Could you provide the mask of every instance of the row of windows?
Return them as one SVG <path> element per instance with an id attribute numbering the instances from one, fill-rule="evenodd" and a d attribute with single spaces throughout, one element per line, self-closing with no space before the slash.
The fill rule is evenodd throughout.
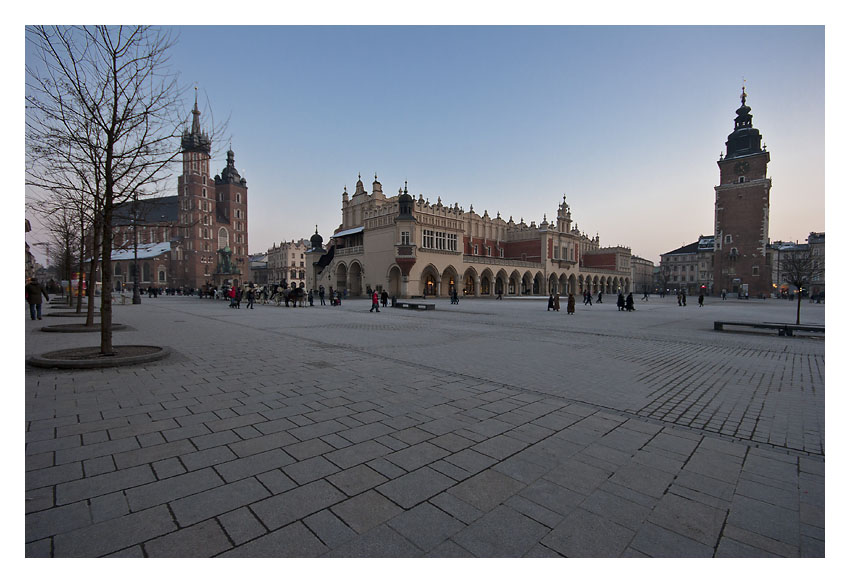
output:
<path id="1" fill-rule="evenodd" d="M 492 246 L 484 246 L 485 256 L 492 257 Z M 479 255 L 479 245 L 475 243 L 472 247 L 473 255 Z M 504 259 L 504 249 L 499 247 L 499 257 Z"/>
<path id="2" fill-rule="evenodd" d="M 565 260 L 574 261 L 574 246 L 564 246 L 560 248 L 561 250 L 560 256 Z M 553 257 L 555 260 L 559 260 L 559 249 L 556 245 L 553 250 Z"/>
<path id="3" fill-rule="evenodd" d="M 456 233 L 436 232 L 429 229 L 423 229 L 422 247 L 428 249 L 432 249 L 453 251 L 457 251 L 457 246 L 458 238 Z M 409 233 L 408 240 L 409 242 Z"/>

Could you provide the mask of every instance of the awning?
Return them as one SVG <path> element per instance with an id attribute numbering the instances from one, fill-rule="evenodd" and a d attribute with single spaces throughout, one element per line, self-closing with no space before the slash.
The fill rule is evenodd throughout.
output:
<path id="1" fill-rule="evenodd" d="M 362 226 L 351 229 L 341 231 L 331 236 L 331 239 L 338 238 L 362 232 L 363 232 L 365 227 Z"/>

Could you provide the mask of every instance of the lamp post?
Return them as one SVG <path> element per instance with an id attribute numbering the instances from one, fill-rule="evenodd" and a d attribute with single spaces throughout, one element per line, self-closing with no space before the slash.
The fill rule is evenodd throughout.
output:
<path id="1" fill-rule="evenodd" d="M 139 285 L 138 245 L 137 228 L 138 219 L 137 212 L 137 194 L 134 192 L 133 199 L 133 220 L 134 266 L 133 289 L 133 293 L 132 304 L 141 304 L 141 299 Z"/>

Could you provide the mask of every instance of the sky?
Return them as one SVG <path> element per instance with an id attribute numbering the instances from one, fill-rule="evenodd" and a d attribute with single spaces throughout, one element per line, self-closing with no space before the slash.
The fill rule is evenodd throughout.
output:
<path id="1" fill-rule="evenodd" d="M 771 154 L 771 240 L 803 240 L 810 231 L 825 231 L 825 42 L 823 26 L 239 26 L 169 26 L 176 39 L 169 65 L 180 75 L 187 119 L 198 87 L 202 124 L 209 129 L 227 119 L 227 129 L 216 136 L 211 172 L 220 173 L 232 146 L 237 169 L 248 182 L 249 251 L 256 254 L 281 241 L 311 236 L 316 226 L 326 242 L 340 223 L 343 186 L 353 193 L 359 172 L 369 192 L 375 173 L 389 197 L 407 182 L 411 194 L 496 215 L 528 223 L 554 217 L 564 194 L 579 228 L 605 245 L 625 245 L 636 255 L 658 262 L 659 255 L 713 232 L 714 190 L 719 178 L 717 162 L 733 123 L 744 80 L 754 120 Z"/>
<path id="2" fill-rule="evenodd" d="M 343 186 L 352 193 L 359 173 L 369 191 L 375 172 L 389 197 L 407 182 L 410 192 L 430 199 L 529 222 L 553 217 L 564 194 L 581 231 L 600 237 L 600 244 L 630 246 L 634 254 L 658 262 L 659 255 L 713 232 L 714 190 L 720 174 L 716 163 L 732 128 L 744 80 L 754 120 L 772 157 L 768 173 L 772 177 L 770 239 L 795 240 L 824 229 L 824 27 L 581 26 L 327 26 L 287 26 L 174 27 L 178 37 L 171 63 L 188 87 L 188 105 L 197 85 L 203 124 L 229 120 L 214 153 L 213 173 L 223 169 L 227 147 L 234 149 L 237 169 L 248 181 L 249 251 L 262 252 L 275 242 L 311 236 L 315 225 L 326 240 L 340 224 Z"/>

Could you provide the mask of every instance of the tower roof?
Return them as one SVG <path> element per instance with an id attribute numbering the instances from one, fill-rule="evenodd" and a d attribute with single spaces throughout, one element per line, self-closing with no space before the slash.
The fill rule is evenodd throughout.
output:
<path id="1" fill-rule="evenodd" d="M 194 106 L 191 112 L 193 117 L 192 122 L 191 131 L 184 130 L 181 141 L 181 148 L 183 152 L 192 151 L 197 151 L 209 154 L 211 147 L 211 141 L 208 135 L 201 130 L 200 121 L 200 112 L 197 102 L 197 88 L 195 88 L 195 101 Z"/>
<path id="2" fill-rule="evenodd" d="M 220 177 L 216 175 L 216 184 L 224 183 L 239 184 L 245 187 L 246 183 L 245 178 L 242 178 L 235 167 L 235 155 L 232 150 L 228 150 L 227 155 L 227 165 L 222 171 Z"/>
<path id="3" fill-rule="evenodd" d="M 741 105 L 736 111 L 736 117 L 734 121 L 734 131 L 729 135 L 726 143 L 727 149 L 726 158 L 735 158 L 755 154 L 762 151 L 761 141 L 762 137 L 757 129 L 753 127 L 751 109 L 746 103 L 747 94 L 743 85 L 741 96 Z"/>

